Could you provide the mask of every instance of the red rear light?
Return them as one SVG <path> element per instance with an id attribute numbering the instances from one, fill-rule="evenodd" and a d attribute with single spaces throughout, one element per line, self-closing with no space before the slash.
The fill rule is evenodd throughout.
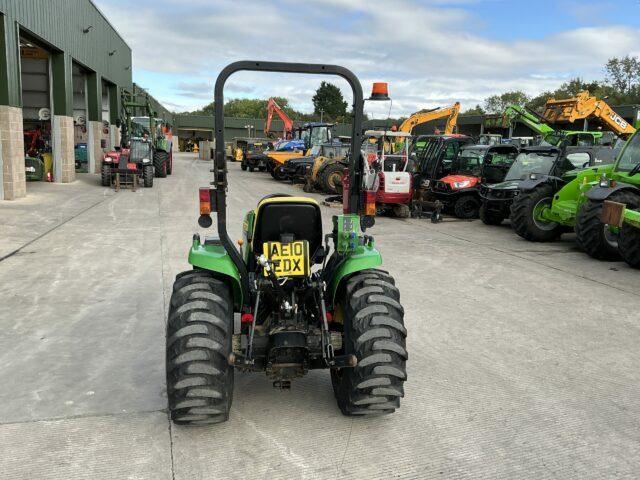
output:
<path id="1" fill-rule="evenodd" d="M 205 187 L 206 188 L 199 188 L 199 193 L 200 215 L 210 215 L 211 211 L 211 204 L 210 189 Z"/>
<path id="2" fill-rule="evenodd" d="M 364 192 L 364 200 L 365 205 L 364 212 L 366 216 L 375 216 L 376 212 L 376 192 L 374 191 L 368 190 Z"/>
<path id="3" fill-rule="evenodd" d="M 241 323 L 245 324 L 246 323 L 253 323 L 254 316 L 250 313 L 243 313 L 241 317 Z"/>

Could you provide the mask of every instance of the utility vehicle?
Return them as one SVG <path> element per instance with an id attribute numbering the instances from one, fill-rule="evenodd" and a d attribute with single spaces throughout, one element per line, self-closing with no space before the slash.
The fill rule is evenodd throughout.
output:
<path id="1" fill-rule="evenodd" d="M 101 182 L 103 186 L 114 186 L 118 188 L 125 185 L 131 185 L 135 186 L 140 183 L 149 188 L 153 186 L 154 176 L 153 153 L 152 145 L 148 138 L 143 137 L 141 138 L 132 138 L 128 141 L 123 141 L 123 145 L 112 151 L 107 152 L 103 158 L 101 170 Z"/>
<path id="2" fill-rule="evenodd" d="M 241 168 L 244 172 L 248 169 L 252 173 L 256 168 L 260 171 L 265 171 L 267 168 L 267 164 L 268 158 L 265 153 L 270 147 L 271 143 L 268 139 L 252 138 L 247 138 L 244 143 L 238 142 L 238 148 L 241 152 Z"/>
<path id="3" fill-rule="evenodd" d="M 577 242 L 586 253 L 595 258 L 602 259 L 615 259 L 620 255 L 633 267 L 640 268 L 640 232 L 639 228 L 640 190 L 640 134 L 636 133 L 627 142 L 613 165 L 607 165 L 588 175 L 584 174 L 584 180 L 579 182 L 579 187 L 573 190 L 568 190 L 569 184 L 559 192 L 558 197 L 567 203 L 579 196 L 579 206 L 575 226 Z"/>
<path id="4" fill-rule="evenodd" d="M 583 149 L 579 151 L 572 151 L 574 147 L 540 146 L 521 148 L 516 159 L 507 172 L 502 182 L 494 184 L 485 183 L 481 185 L 479 193 L 481 198 L 481 212 L 483 223 L 490 225 L 499 225 L 505 219 L 510 217 L 512 204 L 519 193 L 519 185 L 531 176 L 551 176 L 561 178 L 573 175 L 569 172 L 588 166 L 597 159 L 590 154 L 585 155 Z"/>
<path id="5" fill-rule="evenodd" d="M 361 415 L 391 413 L 399 406 L 406 374 L 407 354 L 400 293 L 388 273 L 378 269 L 382 262 L 373 237 L 363 231 L 374 224 L 375 192 L 370 189 L 373 182 L 361 153 L 363 108 L 362 87 L 354 74 L 341 66 L 311 64 L 241 61 L 229 65 L 218 75 L 214 90 L 216 135 L 213 186 L 199 189 L 200 227 L 209 228 L 213 222 L 211 214 L 216 213 L 217 235 L 203 238 L 195 234 L 188 259 L 193 268 L 177 275 L 171 296 L 166 338 L 166 367 L 169 408 L 172 420 L 177 424 L 198 425 L 227 421 L 232 404 L 234 371 L 266 373 L 276 388 L 289 388 L 293 379 L 303 376 L 311 369 L 329 369 L 337 404 L 344 415 Z M 349 170 L 352 186 L 343 206 L 345 213 L 332 216 L 332 231 L 323 236 L 320 206 L 312 199 L 278 194 L 266 196 L 245 216 L 242 239 L 237 249 L 227 233 L 226 194 L 228 186 L 224 147 L 224 84 L 234 72 L 247 71 L 286 72 L 342 76 L 353 90 L 353 129 Z M 234 316 L 239 315 L 239 328 L 235 327 Z"/>
<path id="6" fill-rule="evenodd" d="M 617 151 L 608 147 L 593 147 L 589 148 L 573 147 L 566 147 L 566 157 L 571 165 L 578 168 L 560 175 L 555 172 L 534 172 L 518 185 L 519 193 L 513 203 L 510 216 L 513 229 L 522 237 L 531 241 L 552 241 L 566 231 L 572 231 L 576 225 L 576 215 L 585 198 L 583 194 L 589 181 L 599 177 L 603 171 L 611 170 Z"/>
<path id="7" fill-rule="evenodd" d="M 456 217 L 463 219 L 477 218 L 481 204 L 478 190 L 481 182 L 496 183 L 502 180 L 506 171 L 515 159 L 519 151 L 515 146 L 486 144 L 484 145 L 464 145 L 459 151 L 452 163 L 448 175 L 432 182 L 428 194 L 431 200 L 438 200 L 447 208 L 451 209 Z"/>

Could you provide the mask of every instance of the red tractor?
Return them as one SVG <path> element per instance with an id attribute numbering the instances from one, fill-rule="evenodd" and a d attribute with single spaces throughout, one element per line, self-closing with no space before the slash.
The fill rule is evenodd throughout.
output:
<path id="1" fill-rule="evenodd" d="M 153 152 L 151 144 L 148 138 L 134 138 L 130 140 L 128 147 L 123 147 L 106 153 L 103 159 L 101 173 L 102 185 L 107 186 L 116 185 L 116 187 L 126 184 L 132 184 L 135 186 L 139 181 L 147 188 L 153 186 L 154 173 L 153 156 Z"/>

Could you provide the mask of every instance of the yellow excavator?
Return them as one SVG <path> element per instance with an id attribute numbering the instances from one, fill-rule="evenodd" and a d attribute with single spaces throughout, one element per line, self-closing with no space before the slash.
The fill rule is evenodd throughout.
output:
<path id="1" fill-rule="evenodd" d="M 619 115 L 603 100 L 598 99 L 585 90 L 581 92 L 575 97 L 558 100 L 551 98 L 546 103 L 543 115 L 544 119 L 550 124 L 567 122 L 573 123 L 577 120 L 582 120 L 597 119 L 613 132 L 620 136 L 627 136 L 635 133 L 635 128 L 626 121 Z"/>
<path id="2" fill-rule="evenodd" d="M 404 132 L 411 133 L 414 127 L 418 125 L 443 118 L 447 118 L 444 134 L 448 135 L 452 134 L 457 123 L 457 120 L 460 108 L 460 103 L 456 102 L 453 106 L 440 108 L 427 111 L 418 112 L 413 114 L 401 124 L 398 130 Z"/>

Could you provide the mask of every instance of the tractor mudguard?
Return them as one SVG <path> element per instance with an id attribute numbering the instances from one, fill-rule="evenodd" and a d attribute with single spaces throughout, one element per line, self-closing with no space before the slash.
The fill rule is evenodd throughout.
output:
<path id="1" fill-rule="evenodd" d="M 188 256 L 188 262 L 194 267 L 214 272 L 228 279 L 232 288 L 234 304 L 237 311 L 241 308 L 243 300 L 240 279 L 240 275 L 233 261 L 219 241 L 213 240 L 205 240 L 204 244 L 200 243 L 199 236 L 194 236 L 193 243 Z"/>
<path id="2" fill-rule="evenodd" d="M 377 267 L 382 265 L 382 258 L 380 253 L 375 247 L 359 245 L 354 252 L 350 254 L 336 270 L 330 283 L 330 289 L 332 301 L 335 301 L 335 297 L 342 280 L 356 272 Z"/>
<path id="3" fill-rule="evenodd" d="M 602 187 L 599 185 L 593 187 L 586 193 L 586 197 L 590 200 L 597 201 L 603 201 L 610 197 L 614 193 L 623 190 L 630 190 L 640 195 L 640 189 L 636 186 L 630 184 L 624 183 L 617 183 L 615 187 Z"/>
<path id="4" fill-rule="evenodd" d="M 525 191 L 530 191 L 536 188 L 540 185 L 545 184 L 553 184 L 557 191 L 557 186 L 558 182 L 564 183 L 561 178 L 553 176 L 539 174 L 541 175 L 536 175 L 536 179 L 527 178 L 520 183 L 518 187 L 520 191 L 527 192 Z"/>

